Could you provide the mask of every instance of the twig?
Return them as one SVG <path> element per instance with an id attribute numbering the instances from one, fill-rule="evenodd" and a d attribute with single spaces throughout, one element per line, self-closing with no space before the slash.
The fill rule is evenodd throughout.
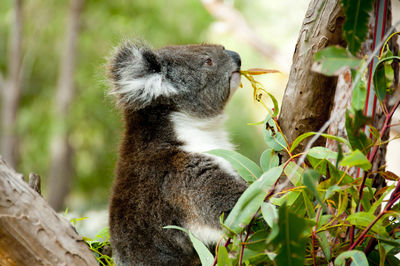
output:
<path id="1" fill-rule="evenodd" d="M 29 186 L 34 190 L 40 195 L 41 195 L 41 179 L 40 175 L 34 173 L 30 173 L 29 176 Z"/>
<path id="2" fill-rule="evenodd" d="M 322 207 L 319 207 L 316 218 L 316 224 L 312 232 L 312 250 L 313 264 L 314 266 L 318 265 L 316 263 L 315 249 L 316 243 L 316 232 L 320 215 L 322 210 Z"/>
<path id="3" fill-rule="evenodd" d="M 388 204 L 382 212 L 369 224 L 367 228 L 364 229 L 364 230 L 353 244 L 348 250 L 352 250 L 358 245 L 362 243 L 365 238 L 365 237 L 368 232 L 376 223 L 380 218 L 386 214 L 397 200 L 400 199 L 400 193 L 398 193 Z"/>

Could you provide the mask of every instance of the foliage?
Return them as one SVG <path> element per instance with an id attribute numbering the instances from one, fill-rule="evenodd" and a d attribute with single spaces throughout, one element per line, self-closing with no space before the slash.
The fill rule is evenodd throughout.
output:
<path id="1" fill-rule="evenodd" d="M 398 176 L 380 169 L 372 171 L 372 164 L 378 147 L 383 144 L 382 139 L 394 110 L 400 105 L 400 98 L 391 110 L 387 110 L 387 96 L 392 93 L 387 87 L 387 82 L 380 81 L 375 83 L 378 99 L 385 110 L 386 120 L 381 130 L 374 128 L 370 119 L 364 116 L 362 111 L 366 98 L 365 87 L 362 80 L 356 80 L 368 62 L 356 59 L 343 48 L 330 47 L 316 54 L 316 60 L 320 60 L 322 65 L 321 72 L 331 75 L 344 66 L 352 68 L 354 88 L 353 99 L 346 116 L 347 138 L 314 132 L 308 132 L 298 137 L 291 144 L 287 141 L 277 122 L 277 106 L 270 110 L 264 103 L 265 97 L 272 97 L 253 76 L 263 72 L 259 70 L 243 71 L 243 75 L 250 81 L 253 88 L 254 99 L 264 105 L 269 113 L 263 123 L 266 148 L 260 159 L 260 166 L 243 156 L 231 151 L 213 150 L 211 154 L 220 156 L 231 162 L 233 166 L 249 185 L 227 217 L 221 216 L 221 223 L 224 234 L 215 250 L 214 265 L 350 265 L 382 265 L 389 263 L 398 265 L 400 261 L 394 256 L 399 250 L 400 237 L 398 230 L 400 213 L 398 201 L 400 197 L 400 185 L 378 189 L 372 186 L 372 177 L 378 174 L 391 180 L 399 180 Z M 336 152 L 324 147 L 315 147 L 298 154 L 294 154 L 295 148 L 300 142 L 313 135 L 317 135 L 334 140 L 340 145 L 346 146 L 350 152 L 344 154 L 341 148 Z M 385 65 L 398 56 L 393 56 L 387 45 L 377 64 L 382 68 L 375 68 L 374 75 L 379 79 L 388 78 Z M 355 167 L 363 170 L 361 177 L 347 175 L 350 167 Z M 284 162 L 279 161 L 278 152 L 286 152 L 290 158 Z M 369 127 L 374 138 L 368 139 L 363 130 L 365 126 Z"/>
<path id="2" fill-rule="evenodd" d="M 371 0 L 341 0 L 343 6 L 344 14 L 346 19 L 343 28 L 343 35 L 347 41 L 349 50 L 352 54 L 356 54 L 359 50 L 361 46 L 361 44 L 366 38 L 368 31 L 368 25 L 369 13 L 372 9 L 375 1 Z"/>
<path id="3" fill-rule="evenodd" d="M 110 242 L 109 239 L 110 237 L 109 232 L 109 228 L 107 227 L 105 228 L 104 228 L 96 234 L 95 239 L 91 239 L 86 237 L 83 237 L 84 241 L 89 245 L 89 247 L 94 254 L 99 264 L 99 265 L 106 266 L 114 266 L 115 264 L 113 260 L 110 256 L 105 254 L 104 250 L 106 249 L 111 250 Z"/>

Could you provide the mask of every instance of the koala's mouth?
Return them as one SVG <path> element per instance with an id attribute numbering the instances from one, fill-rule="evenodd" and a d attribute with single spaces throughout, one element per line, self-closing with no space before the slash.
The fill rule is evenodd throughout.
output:
<path id="1" fill-rule="evenodd" d="M 239 87 L 241 78 L 241 73 L 240 75 L 239 69 L 238 71 L 234 71 L 231 75 L 230 80 L 230 89 L 231 91 L 235 90 Z"/>

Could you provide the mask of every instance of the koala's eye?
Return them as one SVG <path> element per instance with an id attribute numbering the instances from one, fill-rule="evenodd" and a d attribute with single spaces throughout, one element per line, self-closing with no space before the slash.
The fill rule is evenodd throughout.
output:
<path id="1" fill-rule="evenodd" d="M 204 65 L 209 66 L 213 66 L 213 64 L 214 64 L 212 59 L 211 58 L 207 58 L 204 63 Z"/>

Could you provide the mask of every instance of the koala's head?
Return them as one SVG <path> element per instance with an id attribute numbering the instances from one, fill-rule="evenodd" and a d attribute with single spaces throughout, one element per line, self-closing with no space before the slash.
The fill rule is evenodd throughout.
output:
<path id="1" fill-rule="evenodd" d="M 216 115 L 222 112 L 224 107 L 230 96 L 239 85 L 240 81 L 240 57 L 236 52 L 225 50 L 223 46 L 206 44 L 202 45 L 169 46 L 157 50 L 153 50 L 144 45 L 132 43 L 126 43 L 118 48 L 110 62 L 110 75 L 113 86 L 111 94 L 116 94 L 119 105 L 123 108 L 136 111 L 151 105 L 163 104 L 170 105 L 173 110 L 180 111 L 199 117 L 207 117 Z"/>

